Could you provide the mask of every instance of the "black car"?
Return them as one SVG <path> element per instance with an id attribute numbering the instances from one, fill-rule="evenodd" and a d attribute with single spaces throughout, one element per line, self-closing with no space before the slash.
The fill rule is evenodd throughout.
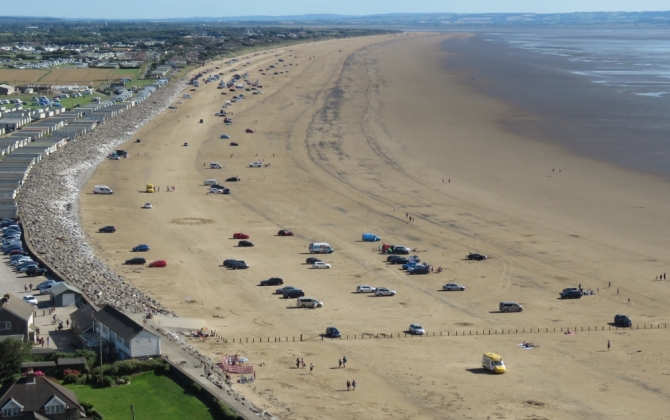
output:
<path id="1" fill-rule="evenodd" d="M 632 327 L 632 320 L 628 317 L 626 315 L 618 314 L 614 316 L 614 322 L 616 326 L 627 327 Z"/>
<path id="2" fill-rule="evenodd" d="M 306 263 L 309 264 L 314 264 L 316 262 L 321 262 L 321 260 L 317 258 L 313 257 L 310 257 L 306 259 Z"/>
<path id="3" fill-rule="evenodd" d="M 408 255 L 410 252 L 410 250 L 405 248 L 397 248 L 392 252 L 397 255 Z"/>
<path id="4" fill-rule="evenodd" d="M 341 335 L 338 329 L 334 327 L 327 327 L 325 335 L 328 337 L 333 338 L 339 338 Z"/>
<path id="5" fill-rule="evenodd" d="M 390 264 L 406 264 L 410 261 L 409 260 L 408 258 L 400 257 L 401 258 L 397 258 L 390 261 Z"/>
<path id="6" fill-rule="evenodd" d="M 246 240 L 242 240 L 238 242 L 238 247 L 253 247 L 254 245 L 254 243 Z"/>
<path id="7" fill-rule="evenodd" d="M 223 266 L 225 267 L 229 267 L 234 263 L 238 261 L 239 260 L 233 259 L 228 259 L 223 261 Z"/>
<path id="8" fill-rule="evenodd" d="M 280 288 L 276 289 L 275 294 L 281 294 L 282 296 L 286 293 L 291 290 L 297 289 L 296 287 L 292 286 L 287 286 Z"/>
<path id="9" fill-rule="evenodd" d="M 387 262 L 390 262 L 396 259 L 402 258 L 406 258 L 404 257 L 402 257 L 398 255 L 392 255 L 387 257 Z"/>
<path id="10" fill-rule="evenodd" d="M 283 280 L 280 278 L 273 277 L 266 280 L 264 280 L 260 282 L 260 286 L 266 286 L 283 285 Z"/>
<path id="11" fill-rule="evenodd" d="M 428 274 L 430 271 L 429 267 L 424 265 L 421 265 L 417 266 L 408 273 L 412 274 Z"/>
<path id="12" fill-rule="evenodd" d="M 239 177 L 235 176 L 236 177 L 231 177 L 225 180 L 228 182 L 236 182 L 240 180 Z"/>
<path id="13" fill-rule="evenodd" d="M 217 184 L 213 184 L 215 185 L 211 185 L 210 188 L 214 188 L 222 190 L 225 190 L 225 187 L 221 185 Z"/>
<path id="14" fill-rule="evenodd" d="M 97 231 L 100 233 L 112 233 L 116 232 L 116 230 L 114 226 L 104 226 Z"/>
<path id="15" fill-rule="evenodd" d="M 146 263 L 146 259 L 145 258 L 137 257 L 135 258 L 129 259 L 125 261 L 125 264 L 130 265 L 142 265 Z"/>
<path id="16" fill-rule="evenodd" d="M 469 253 L 469 254 L 467 257 L 468 260 L 482 261 L 487 259 L 487 256 L 476 253 Z"/>
<path id="17" fill-rule="evenodd" d="M 560 295 L 562 299 L 581 299 L 582 297 L 582 292 L 578 290 L 569 290 L 562 292 Z"/>
<path id="18" fill-rule="evenodd" d="M 249 267 L 250 266 L 243 261 L 237 260 L 239 261 L 236 261 L 229 266 L 229 268 L 236 270 L 239 269 L 248 269 Z"/>
<path id="19" fill-rule="evenodd" d="M 223 189 L 222 194 L 229 195 L 231 194 L 231 190 L 226 188 L 227 189 Z"/>
<path id="20" fill-rule="evenodd" d="M 46 274 L 47 270 L 43 268 L 35 267 L 31 267 L 27 270 L 26 270 L 25 274 L 30 277 L 40 276 L 44 276 Z"/>
<path id="21" fill-rule="evenodd" d="M 234 142 L 232 142 L 231 141 L 230 146 L 238 146 L 238 143 Z"/>
<path id="22" fill-rule="evenodd" d="M 285 299 L 296 298 L 300 297 L 305 296 L 304 292 L 300 289 L 292 289 L 285 293 L 284 292 L 283 298 Z"/>

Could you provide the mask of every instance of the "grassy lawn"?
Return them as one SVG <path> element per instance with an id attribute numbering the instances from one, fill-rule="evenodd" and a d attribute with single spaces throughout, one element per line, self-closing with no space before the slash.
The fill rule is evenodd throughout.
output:
<path id="1" fill-rule="evenodd" d="M 84 385 L 66 385 L 66 387 L 74 391 L 79 400 L 93 404 L 95 409 L 107 419 L 111 420 L 122 419 L 131 419 L 130 405 L 133 404 L 136 420 L 159 419 L 163 420 L 204 419 L 214 419 L 209 409 L 202 401 L 185 390 L 168 376 L 158 376 L 151 372 L 147 372 L 133 377 L 130 385 L 123 385 L 112 388 L 94 388 Z"/>

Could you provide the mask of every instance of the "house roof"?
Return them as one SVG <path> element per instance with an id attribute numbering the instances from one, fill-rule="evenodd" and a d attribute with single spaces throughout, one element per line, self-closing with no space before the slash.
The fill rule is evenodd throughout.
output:
<path id="1" fill-rule="evenodd" d="M 86 362 L 86 358 L 82 357 L 77 357 L 79 358 L 59 358 L 57 359 L 58 363 L 58 365 L 64 365 L 81 364 L 85 364 Z"/>
<path id="2" fill-rule="evenodd" d="M 112 330 L 118 335 L 127 340 L 130 340 L 145 329 L 144 328 L 127 316 L 110 305 L 104 305 L 99 311 L 94 314 L 94 318 Z"/>
<path id="3" fill-rule="evenodd" d="M 52 297 L 54 297 L 66 292 L 73 292 L 77 293 L 82 294 L 81 290 L 74 286 L 66 284 L 67 283 L 63 282 L 56 285 L 49 289 L 49 292 Z"/>
<path id="4" fill-rule="evenodd" d="M 87 304 L 82 306 L 70 315 L 72 322 L 83 331 L 87 329 L 92 325 L 93 321 L 93 314 L 95 313 L 95 309 L 90 305 Z"/>
<path id="5" fill-rule="evenodd" d="M 20 298 L 11 294 L 7 294 L 9 297 L 8 301 L 4 298 L 0 300 L 0 310 L 5 310 L 24 320 L 28 321 L 33 314 L 33 306 L 25 302 Z"/>
<path id="6" fill-rule="evenodd" d="M 43 376 L 30 376 L 35 379 L 35 384 L 27 384 L 28 377 L 21 377 L 13 382 L 9 382 L 0 391 L 0 408 L 12 399 L 23 406 L 23 411 L 28 412 L 40 410 L 55 396 L 71 407 L 75 406 L 79 407 L 80 411 L 84 411 L 80 405 L 78 400 L 73 391 L 67 389 Z"/>

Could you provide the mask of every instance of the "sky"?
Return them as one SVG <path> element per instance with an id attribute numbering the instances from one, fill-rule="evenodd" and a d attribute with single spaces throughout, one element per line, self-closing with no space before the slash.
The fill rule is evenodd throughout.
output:
<path id="1" fill-rule="evenodd" d="M 598 11 L 653 11 L 670 10 L 670 1 L 666 0 L 505 0 L 356 0 L 255 0 L 250 2 L 225 0 L 119 0 L 110 1 L 88 0 L 0 0 L 0 16 L 30 16 L 109 19 L 153 19 L 199 17 L 223 17 L 259 15 L 272 16 L 314 14 L 328 14 L 361 15 L 395 13 L 490 13 L 522 12 L 533 13 L 560 13 Z"/>

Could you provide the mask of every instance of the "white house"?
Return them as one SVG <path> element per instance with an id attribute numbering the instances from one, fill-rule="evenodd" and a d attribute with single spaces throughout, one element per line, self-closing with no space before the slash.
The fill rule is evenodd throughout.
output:
<path id="1" fill-rule="evenodd" d="M 108 345 L 112 346 L 116 355 L 121 359 L 134 358 L 144 358 L 157 356 L 161 355 L 160 337 L 147 330 L 127 316 L 110 305 L 105 305 L 98 311 L 93 314 L 95 332 L 99 334 L 103 341 Z"/>

